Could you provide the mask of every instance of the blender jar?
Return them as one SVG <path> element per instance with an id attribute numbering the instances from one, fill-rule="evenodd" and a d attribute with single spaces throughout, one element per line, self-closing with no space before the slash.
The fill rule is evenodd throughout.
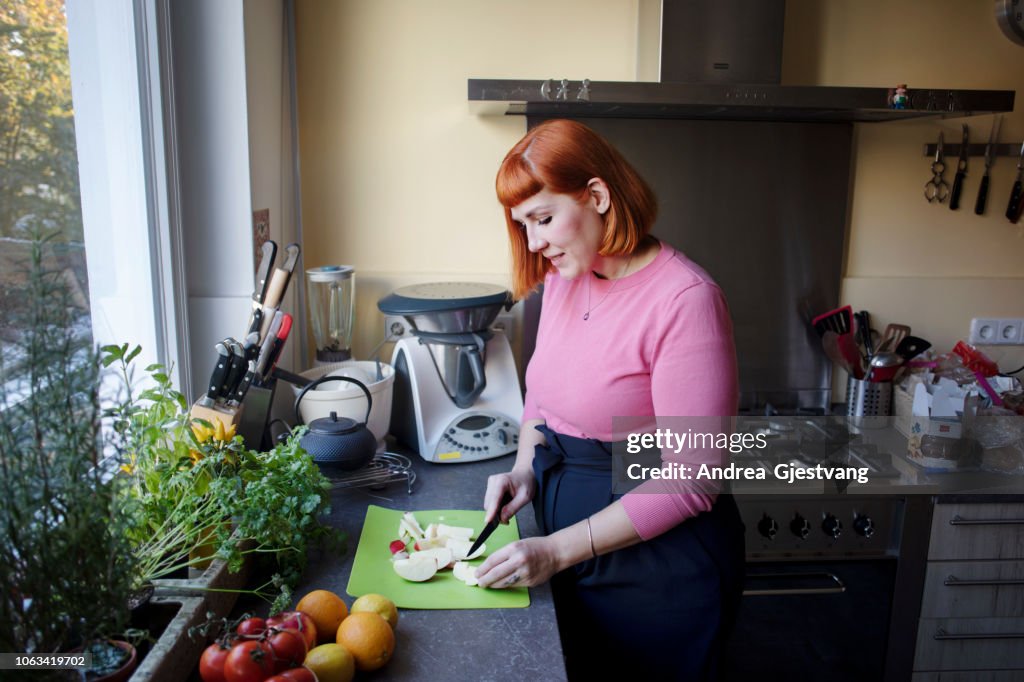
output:
<path id="1" fill-rule="evenodd" d="M 316 361 L 321 362 L 339 362 L 351 359 L 351 343 L 354 318 L 354 270 L 353 266 L 335 265 L 310 269 L 306 271 L 310 320 L 316 346 Z"/>

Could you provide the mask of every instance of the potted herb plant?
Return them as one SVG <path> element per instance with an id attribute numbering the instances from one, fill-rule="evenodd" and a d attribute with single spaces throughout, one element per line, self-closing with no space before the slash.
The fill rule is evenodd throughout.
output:
<path id="1" fill-rule="evenodd" d="M 0 355 L 0 528 L 0 651 L 42 654 L 69 652 L 77 647 L 87 648 L 97 661 L 110 657 L 112 669 L 122 666 L 133 654 L 108 641 L 126 632 L 137 562 L 130 545 L 119 507 L 125 481 L 104 467 L 99 410 L 100 367 L 87 332 L 80 330 L 62 273 L 44 267 L 48 239 L 34 239 L 26 286 L 16 322 L 21 336 Z"/>

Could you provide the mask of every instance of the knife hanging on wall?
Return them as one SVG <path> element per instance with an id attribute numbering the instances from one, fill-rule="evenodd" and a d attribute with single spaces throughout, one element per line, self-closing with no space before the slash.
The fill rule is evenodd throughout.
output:
<path id="1" fill-rule="evenodd" d="M 950 201 L 949 208 L 956 211 L 959 207 L 959 202 L 964 180 L 966 177 L 966 171 L 968 167 L 968 155 L 969 129 L 966 124 L 962 124 L 962 141 L 957 164 L 957 168 L 950 196 Z"/>
<path id="2" fill-rule="evenodd" d="M 996 116 L 993 121 L 993 125 L 988 142 L 985 148 L 984 159 L 984 173 L 981 179 L 975 205 L 974 212 L 977 215 L 983 215 L 985 211 L 989 182 L 990 168 L 993 162 L 992 148 L 998 137 L 998 130 L 1001 120 L 1001 116 Z"/>
<path id="3" fill-rule="evenodd" d="M 1020 219 L 1022 211 L 1024 208 L 1024 187 L 1022 187 L 1022 174 L 1024 174 L 1024 143 L 1022 143 L 1017 165 L 1017 171 L 1015 181 L 1012 187 L 1011 194 L 1005 214 L 1006 218 L 1012 223 L 1016 224 Z"/>

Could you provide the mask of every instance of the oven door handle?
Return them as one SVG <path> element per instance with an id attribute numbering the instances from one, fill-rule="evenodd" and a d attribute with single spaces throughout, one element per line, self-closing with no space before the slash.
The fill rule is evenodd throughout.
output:
<path id="1" fill-rule="evenodd" d="M 802 579 L 821 579 L 825 584 L 820 587 L 784 588 L 772 589 L 744 589 L 743 596 L 774 596 L 797 595 L 832 594 L 843 593 L 846 588 L 842 581 L 834 574 L 827 572 L 803 572 L 801 573 L 767 573 L 750 576 L 760 579 L 787 581 L 797 578 Z"/>
<path id="2" fill-rule="evenodd" d="M 971 640 L 994 639 L 1020 639 L 1024 638 L 1024 632 L 1013 632 L 971 633 L 951 634 L 942 628 L 938 628 L 933 636 L 934 640 Z"/>
<path id="3" fill-rule="evenodd" d="M 957 587 L 964 586 L 997 586 L 1024 585 L 1024 578 L 1000 579 L 959 579 L 954 575 L 950 575 L 942 582 L 946 586 L 953 586 Z"/>
<path id="4" fill-rule="evenodd" d="M 956 514 L 948 523 L 953 526 L 965 525 L 1020 525 L 1024 524 L 1024 519 L 1000 519 L 996 518 L 990 519 L 966 519 Z"/>

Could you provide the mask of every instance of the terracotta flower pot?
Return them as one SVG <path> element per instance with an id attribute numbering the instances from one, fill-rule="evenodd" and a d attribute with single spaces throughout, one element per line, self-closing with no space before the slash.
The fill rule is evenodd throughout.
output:
<path id="1" fill-rule="evenodd" d="M 117 640 L 107 640 L 107 642 L 119 648 L 128 653 L 128 659 L 115 671 L 99 677 L 93 676 L 89 676 L 87 670 L 86 682 L 125 682 L 130 678 L 136 667 L 138 662 L 136 648 L 131 644 L 125 641 Z M 83 647 L 79 647 L 73 652 L 81 652 Z"/>

